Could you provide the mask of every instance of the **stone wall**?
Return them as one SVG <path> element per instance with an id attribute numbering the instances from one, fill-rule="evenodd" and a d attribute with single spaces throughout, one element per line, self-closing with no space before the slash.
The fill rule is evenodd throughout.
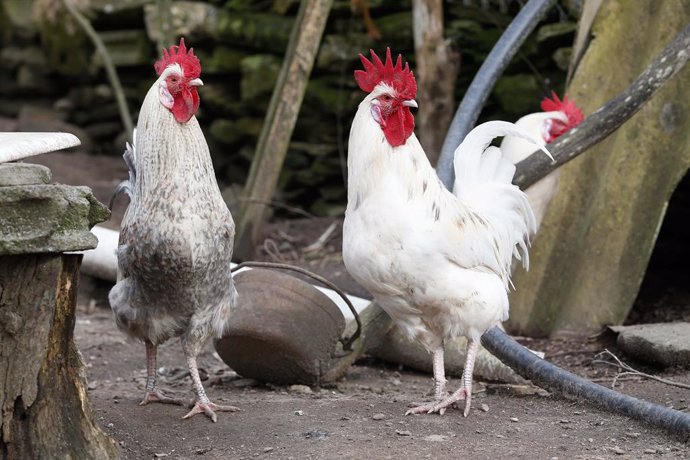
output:
<path id="1" fill-rule="evenodd" d="M 204 87 L 200 90 L 201 108 L 198 117 L 206 133 L 221 186 L 230 200 L 239 192 L 247 173 L 299 2 L 294 0 L 241 0 L 194 2 L 155 0 L 80 0 L 75 2 L 89 19 L 109 50 L 121 79 L 133 119 L 155 76 L 152 66 L 158 55 L 158 44 L 182 34 L 202 60 Z M 83 150 L 96 154 L 121 155 L 127 133 L 124 132 L 113 93 L 93 45 L 57 0 L 0 0 L 0 131 L 69 131 L 81 138 Z M 339 215 L 345 208 L 344 166 L 350 121 L 362 96 L 351 75 L 358 64 L 357 54 L 371 48 L 382 52 L 387 45 L 404 55 L 414 69 L 410 1 L 368 0 L 370 12 L 381 39 L 374 39 L 366 27 L 361 12 L 353 9 L 351 0 L 336 0 L 318 55 L 280 181 L 279 201 L 297 206 L 317 215 Z M 539 100 L 550 88 L 562 92 L 577 15 L 577 1 L 561 0 L 524 46 L 489 100 L 483 118 L 517 119 L 521 114 L 538 110 Z M 445 33 L 461 54 L 461 68 L 454 96 L 456 106 L 491 47 L 520 8 L 520 2 L 512 0 L 458 0 L 445 2 Z"/>

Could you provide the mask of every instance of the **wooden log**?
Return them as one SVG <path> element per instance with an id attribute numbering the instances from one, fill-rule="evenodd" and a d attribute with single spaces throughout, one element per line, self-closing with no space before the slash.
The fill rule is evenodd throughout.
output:
<path id="1" fill-rule="evenodd" d="M 85 387 L 83 363 L 73 341 L 75 318 L 76 290 L 81 255 L 32 254 L 0 256 L 0 397 L 1 419 L 0 458 L 115 458 L 118 453 L 117 447 L 92 421 Z"/>
<path id="2" fill-rule="evenodd" d="M 242 204 L 238 218 L 238 230 L 236 238 L 235 255 L 242 259 L 250 257 L 259 238 L 262 226 L 267 214 L 267 203 L 272 199 L 304 95 L 304 94 L 333 0 L 303 0 L 297 17 L 278 81 L 273 93 L 264 125 L 258 142 L 256 154 L 251 166 L 245 189 L 246 200 Z"/>
<path id="3" fill-rule="evenodd" d="M 95 246 L 97 240 L 88 231 L 92 225 L 105 219 L 109 214 L 106 207 L 97 202 L 87 187 L 72 187 L 46 184 L 50 179 L 50 172 L 43 166 L 8 163 L 0 165 L 0 458 L 112 458 L 118 455 L 116 445 L 92 422 L 85 385 L 84 367 L 73 340 L 78 273 L 81 255 L 60 253 L 67 250 L 89 249 Z"/>
<path id="4" fill-rule="evenodd" d="M 439 0 L 413 0 L 412 5 L 416 67 L 415 74 L 417 78 L 418 88 L 417 100 L 419 105 L 417 120 L 419 140 L 433 166 L 437 163 L 447 130 L 453 116 L 455 104 L 453 96 L 455 83 L 460 63 L 458 55 L 444 38 L 443 17 L 443 2 Z"/>
<path id="5" fill-rule="evenodd" d="M 396 326 L 391 322 L 387 331 L 383 330 L 384 321 L 379 319 L 379 329 L 386 333 L 378 341 L 377 345 L 369 348 L 366 353 L 389 362 L 398 363 L 422 372 L 432 373 L 432 356 L 420 343 L 411 340 Z M 474 375 L 479 378 L 492 381 L 498 381 L 506 383 L 525 384 L 525 380 L 482 347 L 476 357 Z M 466 356 L 466 349 L 467 341 L 463 336 L 452 340 L 444 341 L 445 369 L 447 376 L 460 378 L 463 374 Z M 382 312 L 378 306 L 374 304 L 364 312 L 371 314 L 368 310 L 374 307 Z"/>

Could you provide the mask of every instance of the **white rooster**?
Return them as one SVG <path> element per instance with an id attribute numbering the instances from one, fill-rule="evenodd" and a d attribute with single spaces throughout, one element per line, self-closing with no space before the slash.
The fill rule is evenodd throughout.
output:
<path id="1" fill-rule="evenodd" d="M 515 125 L 523 129 L 534 137 L 541 139 L 546 143 L 550 143 L 583 121 L 584 117 L 580 108 L 566 96 L 561 101 L 556 93 L 552 91 L 552 98 L 544 98 L 541 103 L 542 112 L 531 113 L 520 118 Z M 560 170 L 556 169 L 552 172 L 529 187 L 525 191 L 533 211 L 538 228 L 555 193 L 559 180 Z M 501 142 L 500 147 L 504 157 L 516 164 L 524 159 L 534 152 L 534 145 L 523 138 L 512 136 L 505 136 Z"/>
<path id="2" fill-rule="evenodd" d="M 343 230 L 343 256 L 346 267 L 353 277 L 373 294 L 374 298 L 408 335 L 421 342 L 433 355 L 435 400 L 411 409 L 406 413 L 438 412 L 443 415 L 447 407 L 460 400 L 465 400 L 464 416 L 468 415 L 471 405 L 472 372 L 480 337 L 486 330 L 507 318 L 511 260 L 514 255 L 527 264 L 528 236 L 536 230 L 534 217 L 524 193 L 510 183 L 516 167 L 503 158 L 498 147 L 488 147 L 494 137 L 510 134 L 528 139 L 548 154 L 541 143 L 511 123 L 495 121 L 482 124 L 469 133 L 455 153 L 456 180 L 453 193 L 447 190 L 438 178 L 413 131 L 414 119 L 409 107 L 415 107 L 416 81 L 407 64 L 403 67 L 400 55 L 394 66 L 388 48 L 385 65 L 372 50 L 372 63 L 360 54 L 365 70 L 357 70 L 354 77 L 363 91 L 370 93 L 360 104 L 350 131 L 348 161 L 348 201 Z M 467 355 L 461 388 L 450 396 L 446 393 L 443 341 L 463 335 L 468 339 Z"/>

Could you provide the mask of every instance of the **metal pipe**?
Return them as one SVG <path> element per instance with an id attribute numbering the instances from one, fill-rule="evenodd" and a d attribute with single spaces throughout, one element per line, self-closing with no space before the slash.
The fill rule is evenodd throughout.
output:
<path id="1" fill-rule="evenodd" d="M 529 0 L 514 19 L 497 42 L 480 68 L 469 87 L 452 121 L 444 142 L 437 166 L 437 173 L 446 187 L 451 189 L 454 179 L 453 158 L 455 149 L 475 124 L 488 97 L 496 82 L 524 41 L 544 15 L 556 1 L 554 0 Z"/>

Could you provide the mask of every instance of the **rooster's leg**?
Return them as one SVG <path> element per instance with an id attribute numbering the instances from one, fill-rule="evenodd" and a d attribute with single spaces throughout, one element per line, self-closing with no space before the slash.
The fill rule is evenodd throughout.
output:
<path id="1" fill-rule="evenodd" d="M 434 380 L 435 400 L 432 402 L 420 405 L 407 410 L 406 415 L 422 413 L 428 413 L 432 409 L 447 396 L 446 391 L 446 385 L 447 381 L 445 377 L 444 360 L 444 349 L 442 344 L 433 351 L 433 372 Z M 441 412 L 440 410 L 441 416 L 445 411 L 445 407 Z"/>
<path id="2" fill-rule="evenodd" d="M 188 404 L 186 402 L 181 400 L 172 398 L 164 395 L 157 389 L 156 385 L 157 371 L 156 366 L 157 346 L 147 340 L 145 343 L 146 348 L 147 366 L 147 374 L 146 395 L 139 405 L 145 405 L 151 402 L 156 402 L 172 404 L 184 405 Z"/>
<path id="3" fill-rule="evenodd" d="M 189 368 L 197 398 L 192 409 L 182 419 L 186 419 L 198 414 L 202 413 L 209 417 L 215 424 L 217 417 L 214 411 L 220 411 L 235 412 L 241 410 L 234 406 L 225 406 L 217 405 L 209 400 L 202 385 L 197 366 L 196 353 L 190 352 L 185 344 L 185 352 L 187 359 L 187 363 Z"/>
<path id="4" fill-rule="evenodd" d="M 472 389 L 473 369 L 475 360 L 479 347 L 479 341 L 474 339 L 469 339 L 467 347 L 465 368 L 464 368 L 461 387 L 455 393 L 438 403 L 430 412 L 434 412 L 443 410 L 458 401 L 465 400 L 464 415 L 466 418 L 469 414 L 471 406 Z"/>

